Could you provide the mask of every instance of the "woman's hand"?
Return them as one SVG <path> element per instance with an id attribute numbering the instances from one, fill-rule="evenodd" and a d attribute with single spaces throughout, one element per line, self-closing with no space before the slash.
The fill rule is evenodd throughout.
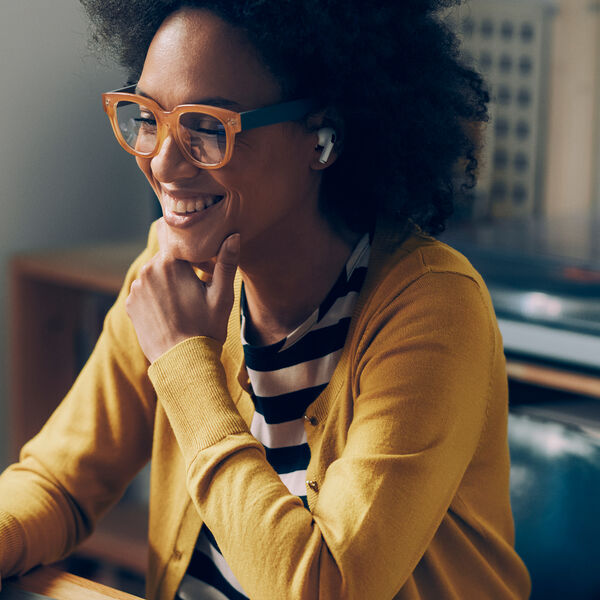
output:
<path id="1" fill-rule="evenodd" d="M 142 350 L 151 363 L 178 343 L 193 336 L 208 336 L 223 343 L 226 338 L 228 321 L 233 303 L 233 283 L 239 257 L 239 234 L 233 234 L 224 241 L 218 253 L 211 283 L 204 283 L 196 276 L 190 263 L 172 257 L 168 251 L 166 224 L 160 220 L 158 229 L 160 252 L 142 268 L 137 279 L 132 283 L 126 303 L 126 310 L 134 326 Z"/>

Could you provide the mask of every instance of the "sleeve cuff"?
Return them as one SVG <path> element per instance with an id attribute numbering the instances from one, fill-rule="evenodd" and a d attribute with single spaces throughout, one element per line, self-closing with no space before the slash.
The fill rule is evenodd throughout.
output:
<path id="1" fill-rule="evenodd" d="M 147 372 L 156 392 L 158 399 L 165 411 L 169 420 L 187 464 L 191 463 L 197 453 L 229 436 L 241 433 L 249 433 L 249 429 L 237 409 L 229 393 L 225 372 L 220 357 L 222 346 L 216 340 L 206 337 L 192 337 L 176 345 L 152 363 Z"/>
<path id="2" fill-rule="evenodd" d="M 20 561 L 25 550 L 25 540 L 22 528 L 18 521 L 11 515 L 0 511 L 0 576 L 4 578 L 14 574 L 13 569 Z"/>

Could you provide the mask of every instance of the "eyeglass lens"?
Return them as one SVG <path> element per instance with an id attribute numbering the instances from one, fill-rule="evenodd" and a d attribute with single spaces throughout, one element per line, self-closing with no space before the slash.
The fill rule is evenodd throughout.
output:
<path id="1" fill-rule="evenodd" d="M 181 114 L 178 123 L 178 134 L 179 138 L 192 158 L 204 165 L 211 166 L 217 165 L 224 159 L 226 150 L 226 131 L 222 122 L 210 115 L 199 112 L 188 112 Z M 120 134 L 125 143 L 137 153 L 146 155 L 155 151 L 157 142 L 157 120 L 152 110 L 135 101 L 119 101 L 116 106 L 116 116 Z"/>

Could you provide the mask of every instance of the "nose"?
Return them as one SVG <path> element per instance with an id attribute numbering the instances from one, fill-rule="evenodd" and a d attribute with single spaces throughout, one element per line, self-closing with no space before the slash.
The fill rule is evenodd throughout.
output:
<path id="1" fill-rule="evenodd" d="M 183 178 L 194 176 L 197 172 L 198 168 L 187 160 L 183 154 L 172 134 L 170 132 L 163 142 L 159 150 L 158 154 L 151 159 L 151 167 L 153 174 L 159 181 L 168 182 Z"/>

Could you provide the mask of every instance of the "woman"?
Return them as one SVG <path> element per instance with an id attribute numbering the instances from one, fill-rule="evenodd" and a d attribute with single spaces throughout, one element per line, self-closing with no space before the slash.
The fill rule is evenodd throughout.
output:
<path id="1" fill-rule="evenodd" d="M 462 256 L 425 233 L 439 232 L 452 210 L 453 169 L 462 156 L 471 177 L 477 162 L 464 124 L 486 120 L 486 96 L 479 77 L 458 62 L 454 38 L 434 17 L 440 2 L 220 2 L 82 1 L 96 25 L 96 39 L 109 45 L 130 69 L 135 86 L 103 96 L 104 105 L 120 144 L 134 156 L 160 200 L 163 216 L 151 229 L 148 247 L 131 268 L 92 357 L 61 406 L 0 479 L 0 570 L 4 577 L 62 557 L 91 532 L 95 520 L 114 503 L 132 477 L 152 456 L 148 598 L 355 598 L 359 599 L 526 598 L 530 579 L 514 550 L 508 484 L 506 376 L 501 342 L 489 296 L 480 277 Z"/>

